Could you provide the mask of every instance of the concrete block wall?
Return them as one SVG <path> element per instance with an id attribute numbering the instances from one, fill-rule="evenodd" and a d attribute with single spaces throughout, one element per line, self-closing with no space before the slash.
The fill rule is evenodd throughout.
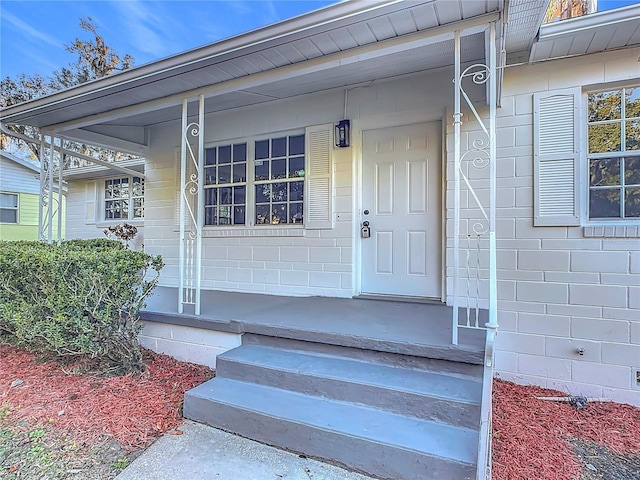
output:
<path id="1" fill-rule="evenodd" d="M 358 224 L 359 218 L 356 214 L 356 186 L 361 130 L 442 119 L 451 89 L 450 82 L 444 82 L 442 72 L 433 79 L 425 74 L 350 89 L 347 112 L 353 126 L 352 148 L 333 149 L 334 171 L 334 228 L 325 230 L 263 227 L 222 229 L 215 227 L 205 227 L 203 235 L 203 288 L 296 296 L 315 295 L 337 297 L 352 297 L 356 292 L 355 266 L 356 250 L 354 223 Z M 162 285 L 175 286 L 178 280 L 179 229 L 176 214 L 177 165 L 175 153 L 180 144 L 180 123 L 175 121 L 152 128 L 150 152 L 147 158 L 146 172 L 147 176 L 145 229 L 145 248 L 151 253 L 163 255 L 166 265 L 161 274 Z M 235 110 L 207 116 L 205 120 L 205 146 L 219 142 L 236 141 L 271 134 L 304 133 L 304 127 L 328 123 L 334 124 L 344 117 L 345 90 L 334 90 Z M 446 91 L 439 93 L 436 84 Z"/>
<path id="2" fill-rule="evenodd" d="M 101 203 L 98 197 L 101 191 L 94 189 L 94 183 L 98 181 L 98 188 L 104 180 L 98 179 L 96 180 L 69 180 L 67 183 L 68 190 L 67 195 L 66 228 L 66 240 L 74 239 L 105 238 L 104 230 L 107 226 L 118 224 L 123 222 L 106 222 L 101 220 L 99 216 L 101 211 L 95 207 Z M 132 242 L 132 247 L 136 249 L 144 249 L 144 223 L 141 221 L 128 222 L 135 225 L 138 230 L 138 233 Z"/>
<path id="3" fill-rule="evenodd" d="M 179 360 L 205 365 L 215 369 L 217 355 L 221 354 L 230 349 L 240 346 L 241 342 L 241 335 L 232 333 L 175 325 L 151 322 L 142 322 L 144 328 L 139 336 L 139 341 L 142 346 L 158 353 L 168 354 Z"/>
<path id="4" fill-rule="evenodd" d="M 509 68 L 505 71 L 502 106 L 498 111 L 497 219 L 499 334 L 497 340 L 496 367 L 500 378 L 558 389 L 570 393 L 640 405 L 640 269 L 640 238 L 637 227 L 627 226 L 620 235 L 620 228 L 583 226 L 577 227 L 533 227 L 533 93 L 577 86 L 588 88 L 592 85 L 605 88 L 608 82 L 618 85 L 636 76 L 631 83 L 639 84 L 638 70 L 628 64 L 640 55 L 640 49 L 636 49 L 527 66 Z M 477 125 L 468 119 L 463 125 L 463 143 L 469 143 L 477 134 Z M 462 203 L 463 217 L 478 218 L 465 196 Z M 452 153 L 453 131 L 448 129 L 448 151 Z M 448 203 L 447 218 L 452 219 L 452 203 Z M 452 174 L 450 153 L 448 169 L 449 180 Z"/>

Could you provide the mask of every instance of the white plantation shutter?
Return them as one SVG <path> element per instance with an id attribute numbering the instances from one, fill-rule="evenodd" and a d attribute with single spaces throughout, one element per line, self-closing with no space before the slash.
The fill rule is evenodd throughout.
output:
<path id="1" fill-rule="evenodd" d="M 333 141 L 333 124 L 327 124 L 307 127 L 306 132 L 307 165 L 305 175 L 305 191 L 304 224 L 306 229 L 333 229 L 333 213 L 332 209 L 333 189 L 333 167 L 332 163 Z"/>
<path id="2" fill-rule="evenodd" d="M 534 226 L 575 226 L 580 224 L 580 122 L 579 122 L 581 91 L 577 88 L 534 94 Z"/>

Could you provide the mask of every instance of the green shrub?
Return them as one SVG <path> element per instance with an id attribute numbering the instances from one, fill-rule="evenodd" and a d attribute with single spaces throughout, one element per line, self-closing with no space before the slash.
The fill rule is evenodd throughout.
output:
<path id="1" fill-rule="evenodd" d="M 161 258 L 125 248 L 120 242 L 106 239 L 66 241 L 59 246 L 33 242 L 0 242 L 0 330 L 11 337 L 16 344 L 35 350 L 83 359 L 90 359 L 95 367 L 121 374 L 143 370 L 142 359 L 137 337 L 141 328 L 138 314 L 145 301 L 157 284 L 159 272 L 163 265 Z"/>

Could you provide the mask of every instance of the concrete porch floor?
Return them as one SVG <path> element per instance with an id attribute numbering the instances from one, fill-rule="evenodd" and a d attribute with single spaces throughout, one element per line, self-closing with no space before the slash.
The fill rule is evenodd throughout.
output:
<path id="1" fill-rule="evenodd" d="M 321 297 L 292 297 L 247 293 L 203 290 L 201 294 L 201 316 L 194 315 L 193 306 L 187 306 L 182 314 L 177 313 L 178 288 L 174 287 L 158 287 L 147 301 L 147 306 L 141 313 L 141 318 L 146 321 L 172 324 L 240 334 L 247 333 L 403 354 L 482 364 L 485 330 L 460 329 L 459 346 L 451 345 L 451 328 L 452 308 L 441 304 L 365 299 L 348 299 Z M 461 310 L 461 318 L 465 318 Z"/>

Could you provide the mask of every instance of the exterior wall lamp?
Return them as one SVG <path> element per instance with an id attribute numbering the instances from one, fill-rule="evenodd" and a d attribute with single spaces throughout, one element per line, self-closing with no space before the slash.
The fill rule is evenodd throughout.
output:
<path id="1" fill-rule="evenodd" d="M 350 120 L 344 119 L 339 122 L 335 127 L 335 146 L 341 148 L 350 147 Z"/>

